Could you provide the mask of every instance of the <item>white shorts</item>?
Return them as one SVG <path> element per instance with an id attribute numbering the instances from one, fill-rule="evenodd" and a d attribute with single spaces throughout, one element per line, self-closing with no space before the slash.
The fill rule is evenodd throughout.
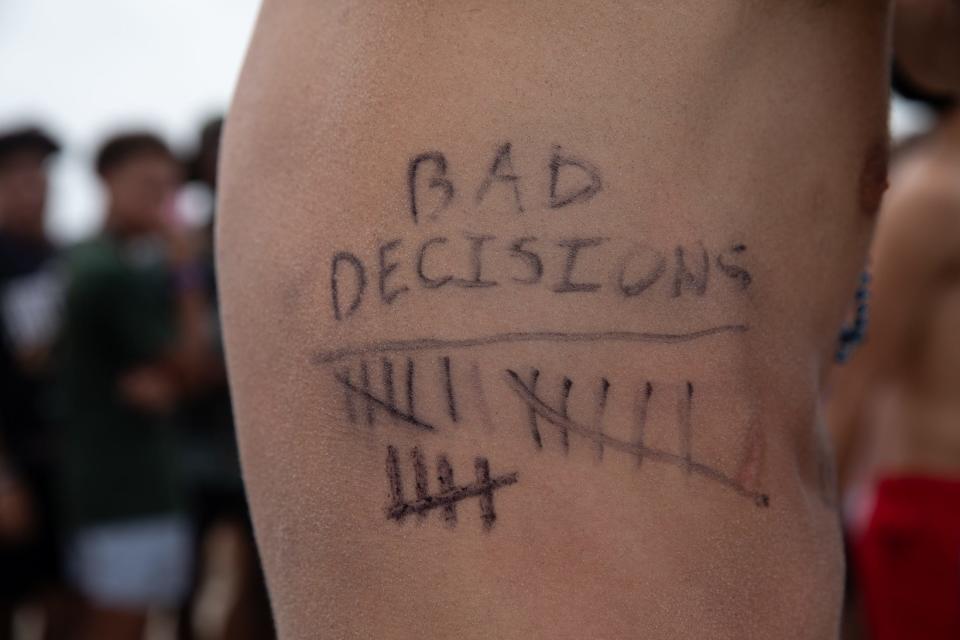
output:
<path id="1" fill-rule="evenodd" d="M 70 540 L 67 552 L 67 570 L 74 586 L 95 605 L 115 609 L 175 608 L 181 604 L 187 595 L 190 583 L 193 552 L 193 539 L 191 527 L 185 517 L 172 515 L 91 526 L 79 529 Z"/>

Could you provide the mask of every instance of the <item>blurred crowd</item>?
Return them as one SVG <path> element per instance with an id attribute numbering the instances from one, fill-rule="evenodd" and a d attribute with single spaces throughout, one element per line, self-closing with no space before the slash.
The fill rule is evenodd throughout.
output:
<path id="1" fill-rule="evenodd" d="M 273 638 L 268 601 L 256 553 L 239 470 L 219 328 L 214 270 L 212 221 L 198 228 L 186 225 L 177 210 L 178 194 L 187 183 L 215 192 L 218 147 L 222 120 L 216 119 L 204 125 L 193 150 L 179 155 L 160 137 L 148 131 L 124 131 L 103 142 L 92 164 L 106 194 L 103 228 L 92 238 L 69 248 L 55 247 L 45 228 L 49 161 L 60 151 L 57 140 L 36 125 L 0 132 L 0 639 L 22 637 L 24 626 L 32 626 L 32 637 L 90 640 L 142 639 L 149 621 L 164 614 L 179 638 Z"/>

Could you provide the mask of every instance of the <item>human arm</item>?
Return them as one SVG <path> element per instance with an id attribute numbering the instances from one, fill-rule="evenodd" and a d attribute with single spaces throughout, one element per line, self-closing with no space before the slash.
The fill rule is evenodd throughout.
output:
<path id="1" fill-rule="evenodd" d="M 770 13 L 745 16 L 724 3 L 327 3 L 267 3 L 228 123 L 221 187 L 219 245 L 227 350 L 248 490 L 282 637 L 663 637 L 788 637 L 802 627 L 812 639 L 830 635 L 839 607 L 841 548 L 813 437 L 818 375 L 863 254 L 873 214 L 858 195 L 860 179 L 875 192 L 883 162 L 886 103 L 885 17 L 880 4 L 861 14 L 844 4 L 819 13 L 806 4 L 770 5 Z"/>

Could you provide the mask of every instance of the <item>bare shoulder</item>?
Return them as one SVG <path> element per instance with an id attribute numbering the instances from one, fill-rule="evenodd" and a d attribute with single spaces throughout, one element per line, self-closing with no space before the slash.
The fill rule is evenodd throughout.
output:
<path id="1" fill-rule="evenodd" d="M 921 148 L 902 162 L 896 173 L 895 186 L 890 193 L 879 222 L 876 250 L 889 258 L 910 259 L 932 264 L 947 261 L 956 262 L 960 254 L 960 182 L 955 178 L 960 168 L 960 154 L 926 150 Z"/>

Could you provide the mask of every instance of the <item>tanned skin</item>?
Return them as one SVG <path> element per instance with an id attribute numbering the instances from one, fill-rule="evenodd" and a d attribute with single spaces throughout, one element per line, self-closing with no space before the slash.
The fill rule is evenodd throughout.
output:
<path id="1" fill-rule="evenodd" d="M 955 178 L 960 167 L 960 112 L 946 103 L 960 101 L 960 72 L 954 61 L 960 59 L 960 1 L 903 0 L 895 6 L 894 48 L 899 69 L 916 89 L 943 103 L 932 130 L 898 154 L 891 180 L 893 187 L 885 202 L 871 250 L 870 322 L 865 344 L 857 350 L 848 365 L 836 368 L 831 386 L 829 409 L 830 426 L 836 437 L 841 487 L 847 489 L 878 476 L 901 473 L 953 477 L 960 473 L 960 436 L 956 428 L 960 413 L 957 395 L 960 340 L 953 329 L 957 324 L 960 265 L 960 189 Z"/>
<path id="2" fill-rule="evenodd" d="M 831 424 L 837 433 L 843 485 L 853 485 L 869 477 L 903 473 L 948 477 L 960 476 L 960 402 L 957 391 L 960 380 L 960 338 L 955 329 L 960 318 L 960 189 L 955 178 L 960 167 L 960 117 L 955 113 L 944 118 L 929 137 L 898 163 L 894 184 L 883 211 L 872 250 L 871 324 L 865 345 L 837 375 L 830 408 Z"/>
<path id="3" fill-rule="evenodd" d="M 266 0 L 228 121 L 219 206 L 219 261 L 229 365 L 246 479 L 281 638 L 651 638 L 833 638 L 839 626 L 843 564 L 836 505 L 818 400 L 845 310 L 856 286 L 885 184 L 889 8 L 883 0 L 751 2 L 478 1 Z"/>

